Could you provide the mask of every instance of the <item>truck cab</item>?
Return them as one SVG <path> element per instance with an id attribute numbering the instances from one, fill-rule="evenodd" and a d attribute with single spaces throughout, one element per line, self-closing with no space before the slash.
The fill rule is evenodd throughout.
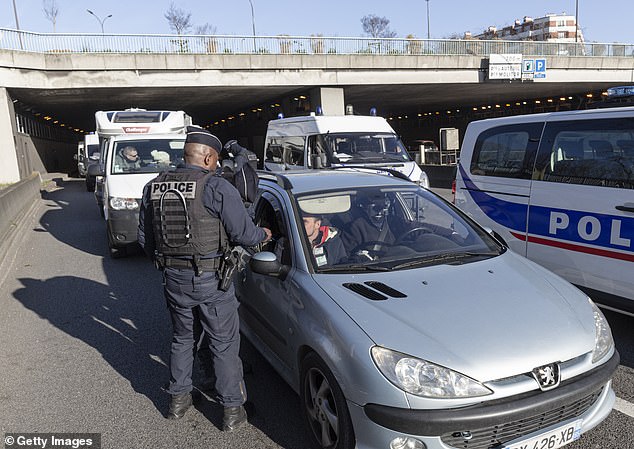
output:
<path id="1" fill-rule="evenodd" d="M 100 211 L 106 222 L 108 244 L 111 256 L 116 258 L 126 255 L 130 247 L 137 243 L 138 216 L 143 187 L 160 172 L 173 169 L 182 162 L 186 127 L 192 123 L 191 117 L 182 111 L 149 111 L 142 109 L 131 109 L 124 111 L 99 111 L 95 114 L 98 131 L 101 139 L 101 155 L 97 188 L 95 192 Z"/>

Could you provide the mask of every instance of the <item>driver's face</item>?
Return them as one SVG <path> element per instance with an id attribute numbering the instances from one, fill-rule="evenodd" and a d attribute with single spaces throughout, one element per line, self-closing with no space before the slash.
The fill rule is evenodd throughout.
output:
<path id="1" fill-rule="evenodd" d="M 138 157 L 138 154 L 136 149 L 128 149 L 124 151 L 124 155 L 127 159 L 131 161 L 135 161 Z"/>
<path id="2" fill-rule="evenodd" d="M 367 203 L 364 207 L 365 211 L 369 218 L 375 222 L 380 222 L 387 215 L 389 207 L 389 201 L 386 199 L 382 199 Z"/>

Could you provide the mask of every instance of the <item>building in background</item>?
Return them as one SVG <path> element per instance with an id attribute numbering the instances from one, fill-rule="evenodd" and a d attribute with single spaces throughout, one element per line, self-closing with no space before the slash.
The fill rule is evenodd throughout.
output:
<path id="1" fill-rule="evenodd" d="M 504 40 L 541 41 L 560 42 L 583 42 L 583 38 L 581 30 L 577 28 L 576 23 L 575 16 L 566 14 L 551 14 L 553 13 L 537 18 L 533 18 L 526 16 L 522 20 L 516 19 L 514 24 L 498 30 L 496 27 L 492 26 L 480 34 L 471 37 L 469 32 L 465 34 L 465 38 L 469 38 L 485 40 L 499 39 Z M 575 40 L 575 33 L 579 34 Z"/>

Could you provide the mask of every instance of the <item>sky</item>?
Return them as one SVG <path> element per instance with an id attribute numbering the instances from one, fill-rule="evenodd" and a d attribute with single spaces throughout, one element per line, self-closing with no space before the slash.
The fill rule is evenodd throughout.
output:
<path id="1" fill-rule="evenodd" d="M 575 14 L 575 0 L 538 0 L 524 1 L 500 0 L 431 0 L 427 1 L 375 0 L 353 1 L 335 0 L 230 0 L 126 0 L 54 0 L 58 9 L 56 33 L 98 33 L 102 31 L 99 21 L 85 10 L 90 9 L 101 19 L 113 14 L 103 22 L 105 33 L 128 34 L 170 34 L 171 30 L 164 15 L 172 3 L 175 7 L 191 13 L 194 26 L 209 24 L 220 34 L 252 36 L 253 26 L 250 2 L 254 8 L 256 34 L 262 36 L 275 36 L 281 34 L 296 36 L 322 35 L 329 37 L 363 37 L 361 18 L 370 13 L 390 20 L 389 28 L 402 38 L 410 34 L 420 38 L 427 38 L 427 5 L 429 8 L 430 38 L 446 38 L 469 31 L 476 35 L 490 26 L 501 28 L 527 16 L 535 18 L 550 13 Z M 634 31 L 630 21 L 634 10 L 632 0 L 578 0 L 579 25 L 587 42 L 609 42 L 634 43 Z M 20 30 L 44 33 L 53 32 L 53 26 L 44 13 L 44 3 L 52 0 L 0 0 L 0 27 L 16 29 L 13 6 L 15 2 Z"/>

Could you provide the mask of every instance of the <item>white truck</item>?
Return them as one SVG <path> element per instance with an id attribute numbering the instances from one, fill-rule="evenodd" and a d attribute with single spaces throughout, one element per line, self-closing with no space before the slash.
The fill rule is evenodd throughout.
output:
<path id="1" fill-rule="evenodd" d="M 126 255 L 128 248 L 137 242 L 138 216 L 143 187 L 161 171 L 172 169 L 182 162 L 186 127 L 192 124 L 191 117 L 182 111 L 149 111 L 141 109 L 131 109 L 123 111 L 99 111 L 95 113 L 97 131 L 101 140 L 101 162 L 98 166 L 96 196 L 107 225 L 107 236 L 111 257 L 119 257 Z"/>
<path id="2" fill-rule="evenodd" d="M 99 147 L 99 136 L 91 132 L 91 134 L 86 134 L 83 141 L 79 142 L 76 158 L 78 166 L 78 172 L 81 177 L 85 177 L 86 185 L 86 189 L 89 191 L 94 191 L 95 187 L 95 177 L 88 175 L 88 167 L 93 164 L 98 163 L 100 158 Z"/>
<path id="3" fill-rule="evenodd" d="M 352 166 L 359 168 L 381 171 L 387 169 L 398 171 L 423 187 L 429 188 L 429 181 L 427 176 L 411 158 L 399 137 L 384 118 L 376 116 L 345 115 L 341 116 L 312 115 L 278 119 L 269 121 L 264 147 L 263 164 L 264 170 L 277 171 L 303 169 L 320 169 L 329 167 Z"/>

